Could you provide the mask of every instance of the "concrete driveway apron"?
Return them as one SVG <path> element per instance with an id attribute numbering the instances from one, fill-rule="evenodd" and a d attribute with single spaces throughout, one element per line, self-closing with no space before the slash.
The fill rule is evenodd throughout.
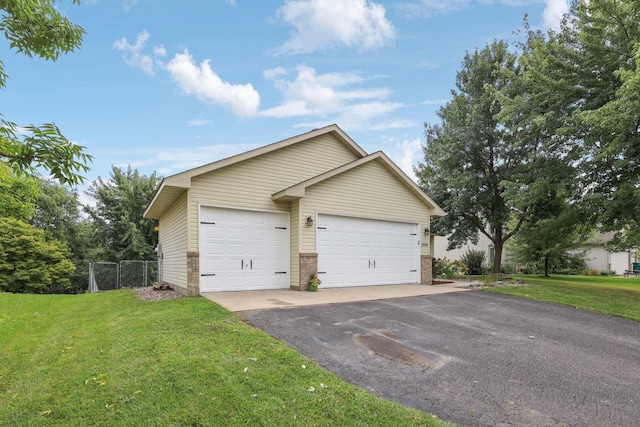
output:
<path id="1" fill-rule="evenodd" d="M 380 396 L 437 415 L 443 419 L 467 426 L 640 426 L 640 323 L 562 306 L 495 294 L 472 291 L 361 302 L 250 311 L 239 313 L 250 323 L 286 343 L 346 380 Z"/>

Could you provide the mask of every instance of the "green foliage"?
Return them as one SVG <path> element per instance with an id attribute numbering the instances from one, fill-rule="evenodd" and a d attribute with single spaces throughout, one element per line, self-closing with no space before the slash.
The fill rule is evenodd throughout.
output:
<path id="1" fill-rule="evenodd" d="M 55 124 L 45 124 L 38 127 L 31 125 L 19 127 L 14 123 L 0 118 L 0 166 L 9 166 L 17 176 L 30 175 L 37 175 L 37 168 L 47 169 L 53 177 L 63 183 L 77 184 L 83 181 L 82 173 L 89 170 L 87 164 L 92 161 L 92 157 L 84 152 L 85 148 L 69 141 Z M 1 20 L 0 29 L 9 43 L 10 48 L 30 57 L 35 56 L 54 61 L 63 53 L 72 52 L 81 45 L 84 30 L 79 26 L 73 24 L 54 7 L 55 0 L 32 0 L 10 1 L 0 1 Z M 0 60 L 0 88 L 5 87 L 7 76 L 3 64 Z"/>
<path id="2" fill-rule="evenodd" d="M 28 221 L 34 217 L 35 213 L 35 207 L 34 203 L 39 196 L 39 190 L 37 181 L 28 177 L 15 177 L 9 170 L 4 173 L 0 173 L 0 217 L 10 217 L 24 221 Z"/>
<path id="3" fill-rule="evenodd" d="M 486 256 L 484 252 L 479 250 L 473 250 L 469 249 L 461 258 L 461 262 L 465 264 L 467 268 L 468 274 L 473 275 L 481 275 L 483 272 L 483 267 L 485 262 Z"/>
<path id="4" fill-rule="evenodd" d="M 579 204 L 589 215 L 589 221 L 600 226 L 602 230 L 620 232 L 613 245 L 619 248 L 627 249 L 640 246 L 640 232 L 637 221 L 637 202 L 640 198 L 640 166 L 637 161 L 640 156 L 640 42 L 640 2 L 633 0 L 595 0 L 573 2 L 570 16 L 559 32 L 544 33 L 532 31 L 527 27 L 528 41 L 524 44 L 520 62 L 522 69 L 513 92 L 503 94 L 503 119 L 517 123 L 523 138 L 543 140 L 542 150 L 549 156 L 566 160 L 577 170 L 573 175 L 580 188 L 572 193 L 575 204 Z"/>
<path id="5" fill-rule="evenodd" d="M 0 291 L 24 293 L 47 293 L 59 287 L 69 286 L 69 278 L 75 267 L 67 258 L 67 248 L 61 243 L 55 240 L 49 241 L 45 240 L 44 232 L 16 219 L 8 218 L 0 218 Z"/>
<path id="6" fill-rule="evenodd" d="M 29 57 L 38 56 L 44 59 L 56 61 L 61 53 L 69 53 L 80 47 L 84 30 L 79 26 L 72 23 L 55 8 L 55 0 L 23 0 L 19 1 L 3 0 L 0 4 L 0 8 L 3 12 L 0 22 L 0 30 L 9 42 L 9 47 Z M 6 76 L 2 62 L 0 62 L 0 87 L 4 87 L 6 80 Z M 73 0 L 73 2 L 79 4 L 81 0 Z"/>
<path id="7" fill-rule="evenodd" d="M 11 168 L 17 176 L 32 176 L 38 174 L 37 169 L 43 168 L 49 171 L 53 177 L 62 183 L 77 184 L 83 182 L 83 177 L 79 174 L 89 170 L 87 163 L 92 162 L 92 157 L 84 152 L 85 147 L 73 143 L 66 138 L 55 124 L 45 124 L 39 127 L 28 125 L 19 131 L 16 124 L 0 119 L 0 160 Z"/>
<path id="8" fill-rule="evenodd" d="M 203 298 L 189 298 L 158 302 L 142 302 L 132 290 L 82 295 L 22 295 L 0 294 L 2 312 L 0 332 L 0 426 L 282 426 L 448 426 L 436 417 L 380 398 L 344 381 L 265 333 L 251 327 L 236 315 Z M 307 391 L 313 385 L 316 392 Z"/>
<path id="9" fill-rule="evenodd" d="M 551 181 L 543 184 L 550 187 L 547 193 L 549 198 L 540 205 L 533 205 L 531 211 L 532 217 L 521 229 L 508 246 L 511 255 L 517 263 L 528 265 L 529 271 L 543 272 L 546 276 L 551 272 L 571 274 L 578 274 L 584 269 L 586 255 L 584 251 L 579 249 L 591 246 L 590 240 L 593 234 L 595 227 L 584 219 L 580 211 L 566 202 L 567 196 L 562 191 L 562 183 L 555 184 Z"/>
<path id="10" fill-rule="evenodd" d="M 154 173 L 149 176 L 140 175 L 137 170 L 132 171 L 131 166 L 124 170 L 112 165 L 110 179 L 106 181 L 100 178 L 89 186 L 87 193 L 96 200 L 96 206 L 85 208 L 91 219 L 95 228 L 95 244 L 104 248 L 106 257 L 103 261 L 118 262 L 122 260 L 148 260 L 155 259 L 155 248 L 157 244 L 157 232 L 153 229 L 157 224 L 156 220 L 144 219 L 143 215 L 154 194 L 160 179 Z"/>
<path id="11" fill-rule="evenodd" d="M 54 239 L 64 243 L 70 250 L 70 258 L 76 267 L 71 277 L 70 287 L 65 288 L 57 288 L 58 292 L 71 293 L 81 293 L 87 289 L 88 277 L 88 264 L 97 254 L 100 248 L 93 243 L 93 226 L 85 220 L 80 217 L 80 204 L 76 190 L 49 180 L 41 179 L 38 181 L 40 188 L 40 192 L 35 204 L 36 215 L 28 222 L 32 225 L 43 230 L 47 239 Z"/>
<path id="12" fill-rule="evenodd" d="M 541 160 L 547 156 L 539 150 L 541 142 L 531 139 L 521 140 L 519 126 L 512 126 L 513 120 L 502 120 L 502 95 L 511 91 L 520 72 L 515 54 L 511 53 L 505 41 L 496 41 L 481 50 L 466 55 L 456 81 L 457 91 L 452 91 L 453 99 L 439 110 L 440 125 L 425 125 L 426 143 L 424 147 L 424 161 L 416 170 L 422 187 L 448 213 L 434 225 L 434 231 L 449 235 L 449 249 L 460 247 L 470 241 L 476 243 L 480 233 L 485 234 L 493 243 L 495 250 L 493 272 L 500 272 L 503 246 L 519 229 L 528 218 L 529 205 L 538 202 L 542 196 L 532 191 L 538 181 L 543 180 L 551 165 Z"/>
<path id="13" fill-rule="evenodd" d="M 460 275 L 466 274 L 467 270 L 466 266 L 461 261 L 455 260 L 450 260 L 445 257 L 444 258 L 435 260 L 432 265 L 433 269 L 433 277 L 442 277 L 446 279 L 451 279 L 455 278 Z"/>
<path id="14" fill-rule="evenodd" d="M 597 276 L 601 275 L 599 270 L 595 269 L 586 269 L 588 270 L 583 270 L 582 275 L 587 276 Z"/>

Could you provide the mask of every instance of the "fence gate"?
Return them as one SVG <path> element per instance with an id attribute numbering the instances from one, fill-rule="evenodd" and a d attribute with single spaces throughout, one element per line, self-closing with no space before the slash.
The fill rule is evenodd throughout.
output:
<path id="1" fill-rule="evenodd" d="M 97 262 L 89 264 L 89 288 L 90 292 L 96 292 L 101 291 L 114 290 L 119 288 L 119 266 L 117 263 L 105 262 Z"/>
<path id="2" fill-rule="evenodd" d="M 89 288 L 90 292 L 95 292 L 134 287 L 142 287 L 149 286 L 158 280 L 158 261 L 123 260 L 119 263 L 103 262 L 97 262 L 89 264 Z"/>

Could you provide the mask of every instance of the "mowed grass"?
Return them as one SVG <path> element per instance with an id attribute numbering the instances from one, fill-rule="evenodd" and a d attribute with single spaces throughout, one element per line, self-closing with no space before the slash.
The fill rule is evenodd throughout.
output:
<path id="1" fill-rule="evenodd" d="M 230 312 L 202 298 L 193 298 L 156 302 L 143 302 L 130 289 L 112 292 L 69 296 L 0 294 L 0 426 L 235 426 L 440 426 L 449 425 L 432 416 L 376 397 L 342 380 L 280 342 L 246 324 Z"/>
<path id="2" fill-rule="evenodd" d="M 524 282 L 534 285 L 529 287 L 515 287 L 493 288 L 488 291 L 498 293 L 518 296 L 543 301 L 547 301 L 603 313 L 609 315 L 640 321 L 640 278 L 629 278 L 598 276 L 574 276 L 554 275 L 550 277 L 545 277 L 530 275 L 518 275 L 513 277 L 522 278 Z"/>

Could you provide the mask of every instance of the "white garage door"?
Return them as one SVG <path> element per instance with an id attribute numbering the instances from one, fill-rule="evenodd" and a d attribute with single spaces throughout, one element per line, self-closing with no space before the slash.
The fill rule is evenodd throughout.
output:
<path id="1" fill-rule="evenodd" d="M 275 289 L 289 288 L 289 223 L 287 214 L 206 207 L 202 207 L 200 211 L 199 237 L 200 245 L 200 292 Z"/>
<path id="2" fill-rule="evenodd" d="M 625 270 L 629 270 L 632 266 L 630 266 L 630 256 L 628 252 L 618 252 L 610 254 L 610 270 L 618 275 L 622 275 Z"/>
<path id="3" fill-rule="evenodd" d="M 317 235 L 318 269 L 319 277 L 322 281 L 322 287 L 336 287 L 412 283 L 420 283 L 420 245 L 418 231 L 418 224 L 385 221 L 320 214 L 318 218 Z"/>

